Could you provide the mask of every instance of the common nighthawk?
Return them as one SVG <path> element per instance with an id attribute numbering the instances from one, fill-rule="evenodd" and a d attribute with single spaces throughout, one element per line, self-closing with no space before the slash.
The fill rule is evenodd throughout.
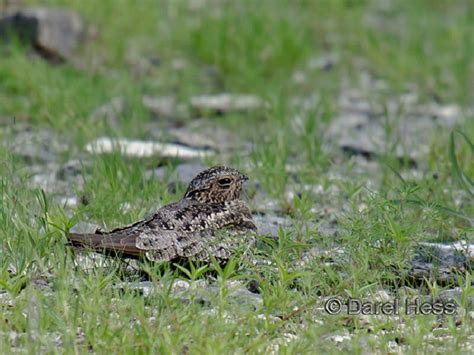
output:
<path id="1" fill-rule="evenodd" d="M 191 181 L 183 198 L 179 201 L 162 207 L 149 217 L 130 225 L 107 232 L 99 230 L 92 234 L 82 234 L 70 233 L 68 238 L 71 245 L 77 247 L 88 248 L 100 253 L 118 255 L 131 258 L 139 258 L 144 257 L 151 261 L 171 261 L 187 259 L 205 261 L 209 261 L 212 256 L 222 263 L 232 255 L 232 250 L 239 241 L 243 242 L 242 236 L 248 235 L 251 242 L 251 236 L 256 229 L 250 210 L 240 198 L 242 184 L 249 178 L 231 167 L 217 166 L 202 171 Z"/>

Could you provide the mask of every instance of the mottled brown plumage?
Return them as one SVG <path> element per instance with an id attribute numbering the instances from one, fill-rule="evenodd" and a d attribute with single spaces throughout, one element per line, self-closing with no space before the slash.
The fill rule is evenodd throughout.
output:
<path id="1" fill-rule="evenodd" d="M 134 258 L 139 258 L 143 256 L 152 261 L 165 261 L 186 259 L 207 261 L 213 256 L 220 261 L 224 261 L 228 259 L 239 240 L 242 241 L 242 236 L 248 236 L 247 244 L 253 240 L 252 235 L 256 229 L 250 210 L 240 198 L 242 185 L 248 178 L 233 168 L 218 166 L 201 171 L 190 183 L 184 196 L 180 201 L 164 206 L 149 217 L 126 227 L 115 229 L 109 232 L 97 231 L 93 234 L 78 234 L 72 233 L 67 236 L 71 245 L 77 247 L 86 247 L 98 252 Z"/>

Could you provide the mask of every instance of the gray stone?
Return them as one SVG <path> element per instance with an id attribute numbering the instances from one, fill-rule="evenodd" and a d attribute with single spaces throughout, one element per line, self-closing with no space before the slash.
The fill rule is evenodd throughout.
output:
<path id="1" fill-rule="evenodd" d="M 463 300 L 463 296 L 464 294 L 464 299 L 466 308 L 472 308 L 474 304 L 474 296 L 468 294 L 460 287 L 454 287 L 456 288 L 447 289 L 440 291 L 438 295 L 434 298 L 437 300 L 442 301 L 456 301 L 459 305 Z"/>
<path id="2" fill-rule="evenodd" d="M 230 152 L 238 149 L 241 155 L 248 147 L 240 141 L 238 135 L 221 127 L 216 127 L 215 122 L 208 120 L 200 119 L 189 123 L 182 127 L 169 129 L 166 133 L 167 133 L 173 137 L 173 142 L 193 147 L 204 149 L 211 149 L 220 152 Z"/>
<path id="3" fill-rule="evenodd" d="M 85 34 L 85 27 L 81 18 L 77 13 L 70 10 L 44 7 L 33 7 L 17 10 L 7 11 L 0 14 L 0 38 L 8 40 L 11 34 L 16 35 L 22 40 L 29 43 L 43 55 L 48 58 L 55 60 L 63 60 L 70 59 Z"/>
<path id="4" fill-rule="evenodd" d="M 462 278 L 465 273 L 471 270 L 474 263 L 471 256 L 464 250 L 459 248 L 457 244 L 449 244 L 445 245 L 436 243 L 422 243 L 417 247 L 415 257 L 411 260 L 410 265 L 409 276 L 414 279 L 420 281 L 428 280 L 431 282 L 436 281 L 441 284 L 457 284 L 460 276 Z"/>
<path id="5" fill-rule="evenodd" d="M 187 116 L 186 109 L 182 105 L 178 105 L 176 98 L 173 96 L 165 96 L 161 97 L 149 96 L 144 95 L 142 99 L 143 104 L 146 109 L 151 113 L 154 118 L 175 118 L 176 116 L 183 117 Z"/>
<path id="6" fill-rule="evenodd" d="M 228 294 L 227 302 L 236 304 L 242 307 L 249 307 L 255 310 L 260 308 L 263 304 L 262 295 L 253 293 L 246 289 L 244 285 L 237 281 L 228 281 L 225 286 L 227 290 Z M 203 286 L 197 288 L 193 288 L 177 294 L 185 301 L 188 302 L 192 300 L 211 306 L 213 305 L 213 300 L 217 298 L 220 292 L 220 288 L 213 285 Z"/>
<path id="7" fill-rule="evenodd" d="M 222 93 L 224 94 L 195 96 L 191 98 L 191 106 L 197 113 L 207 113 L 224 114 L 234 112 L 245 112 L 254 111 L 262 108 L 265 106 L 263 100 L 254 95 L 242 94 L 232 94 Z"/>
<path id="8" fill-rule="evenodd" d="M 30 185 L 35 188 L 38 188 L 50 193 L 62 194 L 62 198 L 60 198 L 60 203 L 62 204 L 66 203 L 71 206 L 75 205 L 78 201 L 72 202 L 77 199 L 70 194 L 75 189 L 82 189 L 84 185 L 84 180 L 80 168 L 79 161 L 72 160 L 62 166 L 54 162 L 49 162 L 37 164 L 29 164 L 26 168 L 30 176 Z"/>
<path id="9" fill-rule="evenodd" d="M 325 135 L 325 148 L 332 152 L 334 147 L 337 147 L 350 155 L 359 155 L 369 159 L 377 158 L 386 155 L 395 157 L 413 167 L 425 161 L 425 157 L 429 154 L 431 144 L 442 129 L 450 129 L 460 122 L 462 118 L 462 112 L 460 107 L 456 105 L 442 105 L 435 103 L 417 105 L 417 96 L 411 93 L 406 93 L 400 96 L 377 100 L 377 96 L 386 89 L 376 87 L 377 80 L 366 75 L 362 77 L 361 86 L 367 87 L 364 94 L 362 89 L 358 92 L 351 89 L 344 89 L 339 100 L 339 116 L 332 120 Z"/>
<path id="10" fill-rule="evenodd" d="M 70 232 L 73 233 L 93 233 L 100 227 L 96 224 L 85 222 L 79 222 L 70 229 Z"/>
<path id="11" fill-rule="evenodd" d="M 263 302 L 262 296 L 258 294 L 253 293 L 248 290 L 243 286 L 235 288 L 230 292 L 229 297 L 232 301 L 242 306 L 248 305 L 252 305 L 253 307 L 258 308 L 262 306 Z"/>
<path id="12" fill-rule="evenodd" d="M 203 118 L 178 122 L 182 116 L 178 111 L 177 115 L 171 120 L 162 119 L 158 121 L 150 122 L 147 126 L 150 138 L 160 141 L 164 141 L 196 148 L 205 149 L 211 149 L 215 151 L 226 153 L 238 150 L 240 154 L 245 154 L 251 147 L 250 143 L 242 141 L 239 136 L 225 128 L 216 126 L 215 120 Z"/>
<path id="13" fill-rule="evenodd" d="M 251 191 L 252 189 L 256 189 L 255 195 L 251 195 L 252 211 L 260 213 L 262 216 L 273 215 L 279 215 L 283 214 L 283 211 L 279 201 L 265 193 L 258 185 L 252 184 L 251 181 L 248 185 L 248 191 Z"/>
<path id="14" fill-rule="evenodd" d="M 261 235 L 265 235 L 270 236 L 274 238 L 278 238 L 279 234 L 279 228 L 287 229 L 291 227 L 292 225 L 290 220 L 282 217 L 271 215 L 254 215 L 254 220 L 256 225 L 258 229 L 258 233 Z"/>
<path id="15" fill-rule="evenodd" d="M 392 155 L 401 160 L 407 161 L 410 166 L 414 166 L 422 157 L 427 155 L 429 151 L 429 147 L 435 127 L 427 120 L 420 122 L 414 123 L 408 120 L 397 123 L 397 134 L 405 140 L 403 142 L 395 143 L 389 141 L 393 138 L 388 137 L 382 119 L 377 117 L 371 117 L 359 114 L 348 113 L 343 114 L 332 122 L 328 131 L 328 137 L 331 137 L 343 151 L 351 155 L 360 155 L 368 159 L 376 158 L 386 154 Z"/>
<path id="16" fill-rule="evenodd" d="M 469 243 L 466 241 L 460 241 L 446 244 L 440 243 L 422 242 L 420 247 L 432 248 L 433 250 L 437 250 L 437 254 L 444 256 L 444 259 L 451 257 L 458 254 L 458 253 L 462 255 L 466 258 L 469 263 L 474 263 L 474 244 Z"/>
<path id="17" fill-rule="evenodd" d="M 30 164 L 39 162 L 44 163 L 54 162 L 58 160 L 58 154 L 68 151 L 68 147 L 63 139 L 52 131 L 41 129 L 37 129 L 27 126 L 20 127 L 15 127 L 12 129 L 7 129 L 8 134 L 15 138 L 10 141 L 5 139 L 5 142 L 14 154 L 23 158 Z"/>
<path id="18" fill-rule="evenodd" d="M 114 97 L 107 103 L 99 107 L 92 113 L 91 118 L 94 121 L 105 121 L 109 126 L 114 128 L 118 127 L 121 118 L 125 112 L 126 106 L 124 99 L 121 97 Z"/>

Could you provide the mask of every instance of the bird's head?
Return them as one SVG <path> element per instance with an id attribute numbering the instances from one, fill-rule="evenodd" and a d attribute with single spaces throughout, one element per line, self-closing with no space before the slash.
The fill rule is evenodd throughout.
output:
<path id="1" fill-rule="evenodd" d="M 201 172 L 191 181 L 185 194 L 184 198 L 196 200 L 203 203 L 220 203 L 237 199 L 240 197 L 243 183 L 249 178 L 237 170 L 229 167 L 221 166 L 217 166 L 205 170 Z"/>

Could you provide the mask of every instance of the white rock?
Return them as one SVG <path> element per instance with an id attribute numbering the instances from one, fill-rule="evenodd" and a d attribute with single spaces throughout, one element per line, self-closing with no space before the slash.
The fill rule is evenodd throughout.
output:
<path id="1" fill-rule="evenodd" d="M 72 208 L 77 206 L 78 204 L 77 198 L 75 196 L 71 196 L 69 197 L 62 197 L 59 201 L 59 202 L 62 206 L 66 206 Z"/>
<path id="2" fill-rule="evenodd" d="M 172 288 L 174 292 L 179 291 L 183 291 L 189 288 L 190 286 L 189 282 L 188 282 L 184 280 L 175 280 L 173 283 Z"/>
<path id="3" fill-rule="evenodd" d="M 330 339 L 336 343 L 341 343 L 352 340 L 351 339 L 351 336 L 347 333 L 348 334 L 343 334 L 341 335 L 337 334 L 332 336 Z"/>
<path id="4" fill-rule="evenodd" d="M 226 113 L 232 111 L 249 111 L 258 109 L 264 106 L 264 102 L 258 97 L 254 95 L 242 94 L 239 95 L 235 94 L 220 94 L 218 95 L 209 95 L 195 96 L 191 98 L 191 107 L 198 111 L 213 111 L 219 113 Z"/>
<path id="5" fill-rule="evenodd" d="M 199 150 L 180 145 L 163 143 L 148 141 L 121 139 L 112 139 L 108 137 L 101 137 L 94 142 L 87 144 L 85 149 L 90 153 L 100 153 L 98 154 L 111 153 L 117 151 L 126 156 L 140 158 L 151 157 L 156 155 L 166 158 L 178 158 L 185 159 L 202 158 L 213 154 L 213 152 L 209 150 Z"/>
<path id="6" fill-rule="evenodd" d="M 420 244 L 430 247 L 434 247 L 441 250 L 448 251 L 453 250 L 461 252 L 467 257 L 472 260 L 474 260 L 474 244 L 471 244 L 464 240 L 448 244 L 437 243 L 425 242 L 421 242 Z"/>

